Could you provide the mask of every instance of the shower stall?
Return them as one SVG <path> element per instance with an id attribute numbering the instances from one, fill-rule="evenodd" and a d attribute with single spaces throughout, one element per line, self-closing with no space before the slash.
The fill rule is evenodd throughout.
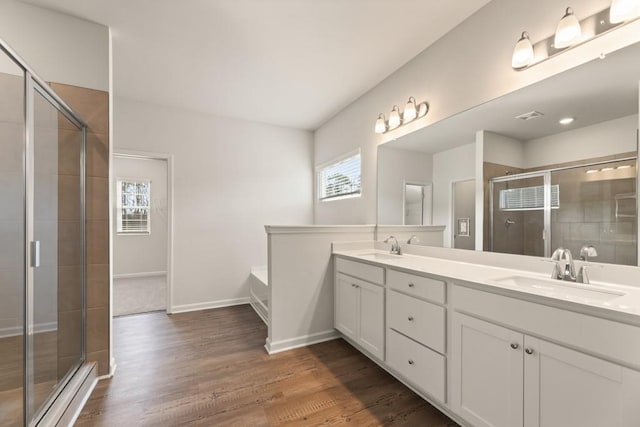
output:
<path id="1" fill-rule="evenodd" d="M 569 248 L 575 256 L 579 255 L 584 244 L 593 246 L 598 254 L 594 261 L 598 262 L 631 265 L 638 265 L 637 242 L 637 156 L 627 156 L 616 159 L 586 162 L 569 166 L 497 177 L 490 180 L 490 249 L 494 252 L 550 257 L 553 249 L 560 247 Z"/>
<path id="2" fill-rule="evenodd" d="M 85 167 L 85 123 L 26 64 L 4 41 L 0 40 L 0 140 L 1 147 L 0 166 L 0 341 L 0 426 L 28 426 L 48 423 L 51 417 L 69 402 L 68 392 L 81 370 L 85 369 Z"/>

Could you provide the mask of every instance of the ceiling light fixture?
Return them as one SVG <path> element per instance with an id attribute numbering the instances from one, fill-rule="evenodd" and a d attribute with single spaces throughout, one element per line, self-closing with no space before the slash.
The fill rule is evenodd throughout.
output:
<path id="1" fill-rule="evenodd" d="M 575 118 L 571 117 L 566 117 L 561 119 L 560 118 L 559 123 L 562 125 L 566 125 L 570 124 L 575 121 Z"/>
<path id="2" fill-rule="evenodd" d="M 579 21 L 571 7 L 567 7 L 563 16 L 557 26 L 556 32 L 551 36 L 534 43 L 531 42 L 529 35 L 526 31 L 522 32 L 514 48 L 512 56 L 512 69 L 519 71 L 526 69 L 595 38 L 640 19 L 640 0 L 612 0 L 610 7 L 585 18 Z M 602 59 L 606 57 L 606 52 L 600 52 L 598 56 Z"/>
<path id="3" fill-rule="evenodd" d="M 382 134 L 411 122 L 418 118 L 424 117 L 429 112 L 429 103 L 424 102 L 417 104 L 415 99 L 412 95 L 408 101 L 402 114 L 398 106 L 394 105 L 388 120 L 385 120 L 384 114 L 380 113 L 375 123 L 374 129 L 375 133 Z"/>
<path id="4" fill-rule="evenodd" d="M 554 41 L 554 47 L 557 49 L 561 49 L 575 44 L 581 41 L 582 32 L 580 23 L 575 15 L 574 15 L 572 7 L 567 7 L 564 15 L 558 24 L 555 34 Z"/>
<path id="5" fill-rule="evenodd" d="M 402 114 L 403 122 L 408 122 L 416 118 L 417 116 L 417 108 L 415 98 L 411 96 L 408 101 Z"/>
<path id="6" fill-rule="evenodd" d="M 515 46 L 512 57 L 512 67 L 515 69 L 519 69 L 524 68 L 528 66 L 533 62 L 534 56 L 533 46 L 530 40 L 529 35 L 526 31 L 524 31 Z"/>
<path id="7" fill-rule="evenodd" d="M 613 0 L 611 4 L 609 16 L 609 21 L 613 24 L 620 23 L 634 19 L 640 17 L 640 0 Z"/>
<path id="8" fill-rule="evenodd" d="M 384 114 L 380 113 L 375 123 L 375 133 L 381 134 L 387 131 L 387 126 Z"/>

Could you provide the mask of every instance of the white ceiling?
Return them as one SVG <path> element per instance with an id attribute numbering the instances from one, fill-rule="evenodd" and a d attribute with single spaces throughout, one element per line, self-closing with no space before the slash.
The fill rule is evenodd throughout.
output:
<path id="1" fill-rule="evenodd" d="M 438 0 L 138 0 L 26 0 L 30 3 L 110 26 L 113 34 L 114 95 L 168 106 L 304 129 L 315 129 L 486 4 L 489 0 L 444 1 Z"/>
<path id="2" fill-rule="evenodd" d="M 534 139 L 638 113 L 639 82 L 640 76 L 640 42 L 608 55 L 605 59 L 598 59 L 486 103 L 421 129 L 384 145 L 389 148 L 434 153 L 474 142 L 476 130 L 485 130 L 508 136 L 523 141 Z M 542 117 L 524 121 L 514 117 L 534 110 L 542 112 Z M 558 120 L 564 117 L 575 117 L 575 122 L 568 126 L 559 125 Z"/>

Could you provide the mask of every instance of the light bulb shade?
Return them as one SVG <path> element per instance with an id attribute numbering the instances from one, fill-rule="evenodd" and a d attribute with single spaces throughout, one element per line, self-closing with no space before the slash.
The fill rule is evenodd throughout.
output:
<path id="1" fill-rule="evenodd" d="M 634 19 L 640 16 L 640 0 L 613 0 L 610 7 L 610 23 L 615 24 Z"/>
<path id="2" fill-rule="evenodd" d="M 580 23 L 569 6 L 566 10 L 565 14 L 558 24 L 555 34 L 554 41 L 554 47 L 557 49 L 565 48 L 580 42 L 582 37 L 582 33 Z"/>
<path id="3" fill-rule="evenodd" d="M 533 61 L 534 57 L 533 46 L 530 40 L 527 32 L 523 32 L 521 37 L 516 44 L 513 52 L 512 59 L 512 68 L 517 69 L 521 69 L 526 67 L 530 65 Z"/>
<path id="4" fill-rule="evenodd" d="M 396 104 L 392 110 L 389 117 L 388 124 L 389 129 L 393 129 L 398 127 L 401 123 L 400 113 L 399 108 Z"/>
<path id="5" fill-rule="evenodd" d="M 387 128 L 387 125 L 385 119 L 384 114 L 380 113 L 376 121 L 374 130 L 376 131 L 374 132 L 380 134 L 386 132 Z"/>
<path id="6" fill-rule="evenodd" d="M 410 97 L 407 103 L 403 112 L 403 122 L 408 122 L 415 119 L 417 116 L 417 111 L 416 102 L 414 97 Z"/>

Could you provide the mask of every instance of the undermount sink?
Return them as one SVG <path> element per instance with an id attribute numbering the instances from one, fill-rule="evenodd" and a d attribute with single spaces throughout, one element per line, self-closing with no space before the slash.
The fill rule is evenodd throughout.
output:
<path id="1" fill-rule="evenodd" d="M 510 276 L 492 280 L 496 283 L 500 285 L 532 291 L 543 295 L 570 300 L 579 299 L 589 300 L 603 302 L 609 301 L 627 295 L 623 292 L 610 289 L 606 289 L 588 284 L 576 283 L 564 281 L 523 276 Z"/>
<path id="2" fill-rule="evenodd" d="M 366 253 L 362 253 L 357 256 L 367 259 L 374 260 L 397 260 L 402 258 L 402 256 L 400 255 L 386 253 L 374 252 L 370 252 Z"/>

